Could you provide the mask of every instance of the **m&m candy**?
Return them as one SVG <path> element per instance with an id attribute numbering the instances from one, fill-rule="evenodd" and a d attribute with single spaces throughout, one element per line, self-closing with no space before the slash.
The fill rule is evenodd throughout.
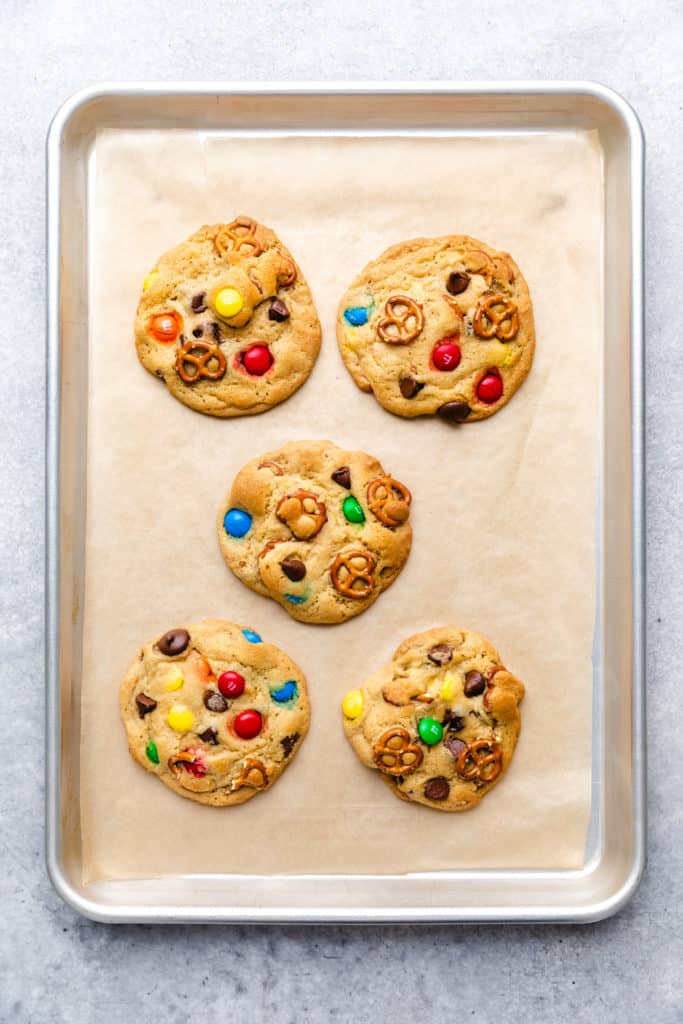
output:
<path id="1" fill-rule="evenodd" d="M 166 676 L 164 680 L 164 688 L 168 693 L 182 688 L 184 681 L 183 675 L 179 672 L 175 671 Z"/>
<path id="2" fill-rule="evenodd" d="M 365 516 L 362 508 L 355 496 L 350 495 L 344 499 L 342 506 L 342 510 L 345 518 L 351 523 L 362 524 L 365 520 Z"/>
<path id="3" fill-rule="evenodd" d="M 151 762 L 158 765 L 160 761 L 158 752 L 157 747 L 154 741 L 150 739 L 146 747 L 145 752 L 147 757 Z"/>
<path id="4" fill-rule="evenodd" d="M 362 326 L 366 324 L 368 320 L 368 310 L 364 307 L 352 307 L 344 310 L 344 318 L 351 326 Z"/>
<path id="5" fill-rule="evenodd" d="M 234 699 L 240 696 L 244 692 L 245 686 L 245 682 L 244 678 L 239 672 L 229 670 L 222 673 L 217 680 L 217 684 L 221 694 L 227 698 Z"/>
<path id="6" fill-rule="evenodd" d="M 152 316 L 148 324 L 148 331 L 158 342 L 168 344 L 173 343 L 176 339 L 180 331 L 180 325 L 178 315 L 172 312 L 167 312 Z"/>
<path id="7" fill-rule="evenodd" d="M 292 680 L 288 681 L 281 687 L 270 691 L 270 695 L 273 700 L 278 703 L 286 703 L 294 699 L 298 694 L 298 688 L 296 682 Z"/>
<path id="8" fill-rule="evenodd" d="M 427 745 L 432 746 L 441 741 L 443 734 L 443 726 L 435 719 L 427 717 L 421 719 L 418 724 L 418 732 L 421 740 Z"/>
<path id="9" fill-rule="evenodd" d="M 158 270 L 154 269 L 146 277 L 143 282 L 143 291 L 147 291 L 152 284 L 154 280 L 159 274 Z"/>
<path id="10" fill-rule="evenodd" d="M 252 517 L 246 512 L 240 509 L 233 508 L 226 512 L 223 522 L 225 532 L 230 536 L 236 538 L 240 538 L 246 535 L 249 531 L 252 525 Z"/>
<path id="11" fill-rule="evenodd" d="M 457 368 L 461 360 L 461 351 L 459 346 L 450 340 L 444 339 L 435 346 L 432 353 L 432 361 L 436 369 L 442 371 L 451 371 Z"/>
<path id="12" fill-rule="evenodd" d="M 482 378 L 477 386 L 476 392 L 479 400 L 487 404 L 492 404 L 498 401 L 501 397 L 503 393 L 503 383 L 501 377 L 496 373 L 489 372 Z"/>
<path id="13" fill-rule="evenodd" d="M 217 314 L 222 317 L 228 319 L 237 315 L 243 309 L 243 298 L 240 292 L 236 288 L 227 287 L 219 290 L 214 299 L 214 307 Z"/>
<path id="14" fill-rule="evenodd" d="M 241 360 L 244 367 L 249 374 L 255 376 L 262 376 L 270 369 L 274 362 L 273 357 L 269 349 L 266 345 L 258 344 L 252 346 L 242 353 Z"/>
<path id="15" fill-rule="evenodd" d="M 439 697 L 445 701 L 449 701 L 453 700 L 456 691 L 455 680 L 454 676 L 449 673 L 445 677 L 439 691 Z"/>
<path id="16" fill-rule="evenodd" d="M 284 596 L 287 601 L 293 604 L 300 604 L 305 603 L 306 597 L 301 595 L 295 595 L 287 592 Z"/>
<path id="17" fill-rule="evenodd" d="M 243 635 L 247 641 L 254 644 L 261 643 L 262 639 L 260 635 L 256 632 L 248 628 L 242 630 Z"/>
<path id="18" fill-rule="evenodd" d="M 167 723 L 175 732 L 184 733 L 190 731 L 194 724 L 194 716 L 190 708 L 185 705 L 177 704 L 172 706 L 167 715 Z"/>
<path id="19" fill-rule="evenodd" d="M 262 728 L 263 723 L 261 714 L 257 711 L 253 709 L 249 709 L 242 712 L 236 716 L 233 723 L 235 732 L 241 739 L 249 739 L 253 738 L 259 734 Z"/>
<path id="20" fill-rule="evenodd" d="M 342 710 L 345 717 L 349 719 L 354 719 L 358 718 L 362 715 L 364 706 L 364 698 L 361 690 L 356 689 L 347 692 L 342 701 Z"/>

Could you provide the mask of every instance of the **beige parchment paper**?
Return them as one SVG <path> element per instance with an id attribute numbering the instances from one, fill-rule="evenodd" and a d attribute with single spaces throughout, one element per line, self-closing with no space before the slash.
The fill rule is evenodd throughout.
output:
<path id="1" fill-rule="evenodd" d="M 194 873 L 400 873 L 462 868 L 576 868 L 582 865 L 590 807 L 591 693 L 596 581 L 595 538 L 602 311 L 601 269 L 602 209 L 601 156 L 596 137 L 581 133 L 469 138 L 272 138 L 108 130 L 96 139 L 90 245 L 91 259 L 86 585 L 82 695 L 81 801 L 84 881 Z M 434 419 L 401 420 L 355 388 L 339 357 L 333 328 L 338 297 L 361 267 L 391 243 L 417 236 L 469 232 L 513 254 L 529 282 L 536 318 L 537 354 L 530 376 L 513 401 L 492 419 L 454 429 Z M 132 328 L 141 282 L 159 255 L 203 224 L 225 220 L 247 212 L 275 229 L 300 263 L 313 292 L 324 331 L 322 352 L 310 379 L 293 398 L 265 415 L 222 421 L 182 407 L 137 363 Z M 341 626 L 314 626 L 296 623 L 274 603 L 247 590 L 224 567 L 215 537 L 215 510 L 238 468 L 255 455 L 293 439 L 322 438 L 370 451 L 413 490 L 413 552 L 400 578 L 367 613 Z M 172 626 L 218 615 L 255 628 L 290 654 L 307 673 L 312 701 L 312 729 L 295 761 L 272 789 L 241 806 L 217 810 L 180 799 L 130 760 L 118 711 L 118 685 L 140 645 Z M 520 743 L 507 776 L 475 811 L 449 816 L 395 799 L 377 775 L 360 766 L 342 734 L 339 704 L 342 694 L 387 661 L 403 637 L 442 622 L 474 628 L 488 637 L 527 686 Z"/>

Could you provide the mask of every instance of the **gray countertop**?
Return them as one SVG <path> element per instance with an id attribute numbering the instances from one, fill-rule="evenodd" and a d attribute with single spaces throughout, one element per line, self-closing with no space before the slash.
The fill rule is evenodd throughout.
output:
<path id="1" fill-rule="evenodd" d="M 620 0 L 478 4 L 459 0 L 364 0 L 242 3 L 106 0 L 4 0 L 0 5 L 2 122 L 0 126 L 1 203 L 0 208 L 0 306 L 8 317 L 2 335 L 0 487 L 3 525 L 0 535 L 0 599 L 7 644 L 0 668 L 8 732 L 0 801 L 0 1023 L 23 1024 L 194 1020 L 391 1022 L 436 1021 L 641 1022 L 672 1024 L 683 1020 L 682 810 L 683 770 L 675 707 L 683 633 L 683 599 L 681 594 L 683 478 L 679 448 L 683 425 L 681 316 L 683 136 L 683 7 L 679 0 Z M 49 120 L 60 102 L 83 86 L 105 80 L 383 79 L 595 79 L 620 91 L 637 108 L 647 138 L 647 340 L 649 795 L 649 863 L 643 883 L 630 905 L 614 919 L 591 926 L 363 928 L 101 926 L 82 919 L 60 902 L 46 878 L 43 859 L 43 634 L 44 140 Z"/>

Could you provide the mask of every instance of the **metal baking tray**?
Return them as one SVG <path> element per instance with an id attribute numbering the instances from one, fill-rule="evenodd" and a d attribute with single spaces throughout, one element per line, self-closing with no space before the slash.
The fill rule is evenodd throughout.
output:
<path id="1" fill-rule="evenodd" d="M 501 83 L 288 85 L 203 83 L 103 85 L 77 94 L 58 111 L 48 134 L 47 508 L 46 657 L 47 673 L 46 854 L 49 875 L 61 898 L 82 914 L 101 921 L 271 922 L 592 921 L 619 911 L 636 889 L 645 864 L 645 778 L 643 426 L 643 136 L 636 114 L 620 96 L 600 85 L 582 82 Z M 579 871 L 452 871 L 384 877 L 381 889 L 373 876 L 245 876 L 191 876 L 81 884 L 79 810 L 80 681 L 84 566 L 86 404 L 88 333 L 88 165 L 97 129 L 113 127 L 275 132 L 330 135 L 382 133 L 464 135 L 597 129 L 603 156 L 605 222 L 603 244 L 605 322 L 602 409 L 598 526 L 598 597 L 594 661 L 593 800 L 585 866 Z"/>

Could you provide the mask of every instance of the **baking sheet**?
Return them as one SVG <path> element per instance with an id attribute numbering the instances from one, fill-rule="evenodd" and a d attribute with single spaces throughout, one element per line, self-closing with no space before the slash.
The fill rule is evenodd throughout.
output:
<path id="1" fill-rule="evenodd" d="M 460 138 L 266 138 L 192 133 L 104 131 L 96 141 L 93 180 L 85 623 L 82 692 L 81 802 L 84 881 L 193 873 L 396 873 L 462 868 L 576 868 L 582 865 L 590 806 L 592 644 L 596 595 L 595 529 L 602 310 L 600 270 L 602 223 L 600 148 L 592 133 Z M 512 253 L 527 277 L 534 305 L 538 343 L 532 374 L 512 403 L 492 419 L 456 430 L 434 420 L 408 421 L 392 417 L 354 387 L 337 353 L 333 324 L 338 296 L 365 262 L 402 237 L 468 232 Z M 325 333 L 322 354 L 308 383 L 290 401 L 261 417 L 215 421 L 182 407 L 136 362 L 131 323 L 142 279 L 160 254 L 203 223 L 226 219 L 243 211 L 274 227 L 298 259 L 313 291 Z M 249 458 L 289 439 L 327 436 L 342 446 L 366 448 L 413 489 L 414 552 L 396 584 L 364 615 L 337 627 L 296 624 L 279 607 L 244 588 L 222 564 L 214 532 L 214 513 L 236 470 Z M 217 614 L 254 627 L 296 659 L 307 673 L 313 706 L 311 731 L 296 760 L 273 789 L 240 807 L 218 810 L 180 800 L 130 761 L 117 708 L 118 684 L 140 643 L 178 623 Z M 446 816 L 394 799 L 379 777 L 359 765 L 342 735 L 338 699 L 384 662 L 407 634 L 440 623 L 463 625 L 483 632 L 527 685 L 521 741 L 507 777 L 474 812 Z"/>

